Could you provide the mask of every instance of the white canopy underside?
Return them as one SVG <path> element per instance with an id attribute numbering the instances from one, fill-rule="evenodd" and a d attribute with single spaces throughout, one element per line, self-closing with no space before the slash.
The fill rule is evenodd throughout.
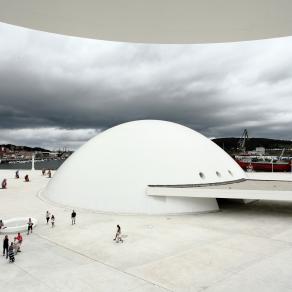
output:
<path id="1" fill-rule="evenodd" d="M 40 0 L 30 0 L 22 1 L 12 0 L 6 1 L 0 0 L 0 21 L 11 24 L 54 33 L 105 40 L 146 43 L 206 43 L 240 41 L 252 40 L 288 36 L 292 35 L 292 0 L 182 0 L 178 1 L 162 0 L 150 0 L 146 1 L 136 0 L 125 0 L 121 1 L 109 0 L 52 0 L 48 1 Z"/>
<path id="2" fill-rule="evenodd" d="M 152 196 L 181 197 L 204 198 L 219 198 L 240 199 L 263 200 L 292 201 L 292 181 L 266 180 L 242 180 L 244 181 L 233 182 L 225 184 L 220 183 L 212 185 L 188 186 L 180 186 L 171 187 L 155 186 L 147 188 L 147 195 Z"/>

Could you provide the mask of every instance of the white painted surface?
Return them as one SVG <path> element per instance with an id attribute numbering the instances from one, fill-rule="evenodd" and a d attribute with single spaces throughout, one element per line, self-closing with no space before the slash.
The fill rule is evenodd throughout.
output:
<path id="1" fill-rule="evenodd" d="M 220 198 L 239 199 L 262 200 L 288 201 L 292 201 L 292 183 L 291 186 L 291 191 L 287 191 L 259 190 L 231 189 L 224 189 L 192 188 L 164 188 L 160 187 L 150 188 L 147 189 L 147 195 L 155 197 L 170 197 L 201 198 Z"/>
<path id="2" fill-rule="evenodd" d="M 23 234 L 22 252 L 16 256 L 16 262 L 10 265 L 5 258 L 0 255 L 0 291 L 11 292 L 19 291 L 38 292 L 60 291 L 65 292 L 94 292 L 98 291 L 115 292 L 163 292 L 167 291 L 180 292 L 235 292 L 265 291 L 274 292 L 290 292 L 292 288 L 291 268 L 292 262 L 292 204 L 284 202 L 258 202 L 252 205 L 230 207 L 219 212 L 189 216 L 151 216 L 139 215 L 135 216 L 100 214 L 78 209 L 76 225 L 72 226 L 70 216 L 72 210 L 66 206 L 62 207 L 39 199 L 36 195 L 39 190 L 44 188 L 49 179 L 38 172 L 30 173 L 31 183 L 27 183 L 14 179 L 14 171 L 0 171 L 0 178 L 8 177 L 8 190 L 0 190 L 0 216 L 4 218 L 25 216 L 29 213 L 39 221 L 38 228 L 30 235 Z M 123 234 L 128 234 L 123 244 L 116 244 L 112 241 L 116 224 L 121 224 Z M 56 216 L 56 227 L 52 228 L 44 222 L 46 209 Z M 0 244 L 4 236 L 0 234 Z"/>
<path id="3" fill-rule="evenodd" d="M 31 170 L 34 171 L 35 169 L 35 156 L 33 153 L 32 158 L 32 166 Z"/>
<path id="4" fill-rule="evenodd" d="M 27 222 L 30 217 L 33 223 L 33 227 L 34 229 L 37 225 L 37 220 L 34 218 L 27 216 L 25 217 L 23 217 L 11 218 L 3 220 L 4 225 L 4 229 L 0 229 L 0 234 L 7 234 L 21 232 L 26 231 L 28 228 Z"/>
<path id="5" fill-rule="evenodd" d="M 112 128 L 98 135 L 85 144 L 63 163 L 45 190 L 45 194 L 50 200 L 67 205 L 91 209 L 103 212 L 134 213 L 160 214 L 171 213 L 202 212 L 213 210 L 217 210 L 217 203 L 215 199 L 185 198 L 154 198 L 146 195 L 146 189 L 148 185 L 191 184 L 229 181 L 244 178 L 245 174 L 235 161 L 213 142 L 202 135 L 189 128 L 170 122 L 151 120 L 146 120 L 126 123 Z M 199 177 L 201 172 L 204 178 Z"/>
<path id="6" fill-rule="evenodd" d="M 217 198 L 243 199 L 246 200 L 264 200 L 287 201 L 292 201 L 292 175 L 289 173 L 279 173 L 275 174 L 267 173 L 255 173 L 252 175 L 248 173 L 249 179 L 242 181 L 232 183 L 201 186 L 193 186 L 185 187 L 187 186 L 175 187 L 147 187 L 147 193 L 149 196 L 168 197 L 172 197 Z"/>
<path id="7" fill-rule="evenodd" d="M 292 4 L 291 0 L 182 0 L 178 1 L 158 0 L 143 1 L 139 0 L 125 0 L 121 1 L 111 0 L 52 0 L 48 1 L 30 0 L 21 1 L 15 0 L 0 0 L 0 21 L 8 23 L 45 31 L 76 36 L 94 38 L 106 40 L 148 43 L 194 43 L 240 41 L 287 36 L 292 35 L 292 22 L 291 18 Z"/>
<path id="8" fill-rule="evenodd" d="M 287 181 L 292 181 L 292 173 L 286 172 L 250 172 L 246 172 L 246 175 L 248 179 L 261 180 L 270 180 Z"/>

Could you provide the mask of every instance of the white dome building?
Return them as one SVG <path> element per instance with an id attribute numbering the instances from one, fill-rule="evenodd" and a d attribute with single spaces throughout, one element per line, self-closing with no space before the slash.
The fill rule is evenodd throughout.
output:
<path id="1" fill-rule="evenodd" d="M 245 174 L 235 161 L 219 147 L 209 139 L 189 128 L 170 122 L 154 120 L 142 120 L 127 123 L 117 126 L 103 132 L 92 139 L 75 152 L 59 169 L 48 185 L 45 191 L 45 196 L 51 200 L 62 204 L 104 212 L 122 213 L 171 214 L 213 211 L 218 209 L 217 201 L 213 198 L 152 197 L 146 194 L 147 185 L 174 185 L 201 184 L 234 181 L 245 178 Z"/>

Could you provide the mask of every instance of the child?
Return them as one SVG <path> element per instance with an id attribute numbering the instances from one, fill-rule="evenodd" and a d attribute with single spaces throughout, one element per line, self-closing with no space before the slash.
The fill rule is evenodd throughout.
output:
<path id="1" fill-rule="evenodd" d="M 9 258 L 9 262 L 13 262 L 12 263 L 15 261 L 14 252 L 14 245 L 12 241 L 11 244 L 9 247 L 8 252 Z"/>
<path id="2" fill-rule="evenodd" d="M 51 219 L 52 229 L 55 225 L 55 218 L 53 214 L 51 217 Z"/>
<path id="3" fill-rule="evenodd" d="M 76 223 L 76 213 L 73 209 L 71 216 L 72 225 Z"/>

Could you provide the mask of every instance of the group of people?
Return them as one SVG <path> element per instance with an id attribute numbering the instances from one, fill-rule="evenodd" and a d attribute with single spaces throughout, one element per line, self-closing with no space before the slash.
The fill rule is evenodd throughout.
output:
<path id="1" fill-rule="evenodd" d="M 119 242 L 123 242 L 122 236 L 121 229 L 120 225 L 117 225 L 117 230 L 115 236 L 113 240 L 118 243 Z M 54 215 L 51 215 L 49 211 L 46 211 L 46 223 L 49 224 L 50 219 L 51 221 L 52 226 L 53 228 L 55 223 L 55 219 Z M 77 214 L 75 210 L 72 210 L 71 217 L 71 221 L 72 225 L 76 224 L 76 218 Z"/>
<path id="2" fill-rule="evenodd" d="M 55 216 L 52 214 L 47 210 L 46 213 L 46 224 L 49 224 L 49 221 L 51 221 L 52 229 L 55 225 Z M 72 225 L 76 224 L 76 218 L 77 214 L 75 210 L 73 210 L 71 214 L 71 221 Z"/>
<path id="3" fill-rule="evenodd" d="M 15 173 L 15 178 L 18 179 L 20 178 L 19 170 L 18 169 Z M 24 177 L 25 182 L 29 182 L 30 180 L 28 175 L 27 173 Z"/>
<path id="4" fill-rule="evenodd" d="M 9 259 L 10 264 L 11 263 L 15 262 L 15 255 L 19 252 L 21 252 L 21 245 L 23 241 L 22 235 L 19 232 L 18 234 L 10 244 L 9 245 L 9 240 L 8 235 L 5 235 L 4 239 L 3 240 L 3 256 L 6 256 L 6 259 L 10 258 Z M 118 243 L 119 242 L 123 242 L 122 236 L 121 229 L 120 225 L 117 225 L 117 228 L 115 236 L 113 240 Z M 52 227 L 56 226 L 55 225 L 55 216 L 48 211 L 46 211 L 46 222 L 48 225 L 50 220 L 51 222 Z M 29 218 L 27 224 L 27 235 L 33 231 L 33 227 L 34 223 L 33 223 L 31 218 Z M 75 210 L 72 210 L 71 217 L 71 221 L 72 225 L 76 224 L 76 218 L 77 214 Z M 0 229 L 3 229 L 7 227 L 5 227 L 2 219 L 0 219 Z"/>
<path id="5" fill-rule="evenodd" d="M 47 173 L 48 177 L 49 178 L 53 177 L 52 176 L 52 173 L 50 169 L 46 170 L 47 169 L 42 169 L 42 175 L 46 175 Z M 5 177 L 2 181 L 1 185 L 2 189 L 6 189 L 7 187 L 7 180 Z M 29 176 L 27 173 L 24 177 L 24 181 L 27 182 L 29 182 L 30 181 Z M 18 169 L 15 173 L 15 178 L 18 179 L 20 178 L 20 174 Z"/>
<path id="6" fill-rule="evenodd" d="M 7 189 L 7 180 L 5 177 L 2 181 L 1 185 L 2 189 Z M 24 181 L 27 182 L 31 181 L 30 180 L 28 175 L 27 173 L 24 177 Z M 18 179 L 20 178 L 19 171 L 18 169 L 15 174 L 15 178 Z"/>
<path id="7" fill-rule="evenodd" d="M 21 245 L 23 241 L 23 238 L 19 231 L 16 237 L 14 237 L 14 241 L 11 241 L 9 245 L 9 240 L 8 235 L 5 235 L 4 239 L 3 240 L 3 256 L 7 255 L 6 256 L 6 260 L 7 259 L 9 258 L 9 262 L 13 263 L 15 260 L 15 255 L 19 252 L 21 252 Z M 27 224 L 27 235 L 29 235 L 29 233 L 32 233 L 34 223 L 33 223 L 31 218 L 29 218 Z M 8 227 L 4 226 L 4 223 L 2 219 L 0 219 L 0 229 L 4 229 Z"/>
<path id="8" fill-rule="evenodd" d="M 22 235 L 19 232 L 18 234 L 15 238 L 14 236 L 14 241 L 11 241 L 10 245 L 8 235 L 5 235 L 4 239 L 3 240 L 3 256 L 7 256 L 6 257 L 7 260 L 9 257 L 9 262 L 13 263 L 15 260 L 15 255 L 20 252 L 21 252 L 21 246 L 23 239 Z"/>
<path id="9" fill-rule="evenodd" d="M 51 220 L 52 229 L 55 225 L 55 216 L 48 211 L 46 211 L 46 221 L 48 225 L 50 220 Z"/>
<path id="10" fill-rule="evenodd" d="M 46 175 L 47 172 L 48 178 L 51 178 L 52 173 L 50 169 L 47 170 L 43 168 L 42 170 L 42 174 L 43 176 Z"/>

